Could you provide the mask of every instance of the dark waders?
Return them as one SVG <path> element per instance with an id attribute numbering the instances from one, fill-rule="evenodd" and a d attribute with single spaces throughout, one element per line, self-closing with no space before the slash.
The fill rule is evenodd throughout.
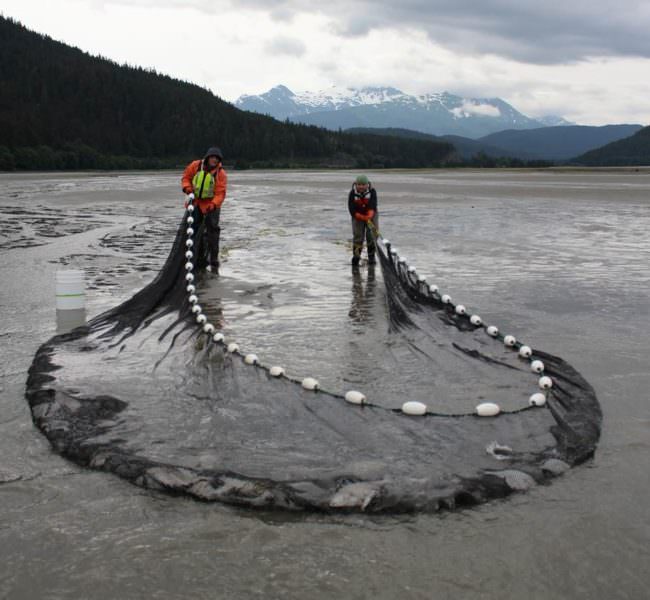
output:
<path id="1" fill-rule="evenodd" d="M 366 242 L 369 262 L 374 263 L 376 250 L 375 243 L 375 236 L 372 229 L 374 225 L 374 231 L 378 231 L 378 214 L 376 213 L 371 220 L 372 225 L 356 219 L 352 216 L 353 250 L 353 264 L 358 264 L 360 260 L 364 241 L 364 237 Z"/>
<path id="2" fill-rule="evenodd" d="M 194 216 L 195 220 L 194 226 L 195 232 L 199 232 L 201 224 L 204 224 L 204 237 L 206 244 L 206 250 L 204 254 L 200 259 L 200 263 L 196 266 L 201 267 L 207 265 L 216 271 L 219 267 L 219 260 L 220 228 L 220 208 L 215 208 L 213 211 L 203 214 L 200 209 L 196 211 Z M 201 198 L 205 181 L 203 177 L 198 197 Z M 198 240 L 197 233 L 195 233 L 195 246 Z"/>

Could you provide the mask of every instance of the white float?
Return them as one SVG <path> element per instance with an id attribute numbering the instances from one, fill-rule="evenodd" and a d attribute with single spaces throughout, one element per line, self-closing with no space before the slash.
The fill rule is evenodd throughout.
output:
<path id="1" fill-rule="evenodd" d="M 535 373 L 539 373 L 543 372 L 545 367 L 544 364 L 541 360 L 534 360 L 531 364 L 531 371 Z"/>
<path id="2" fill-rule="evenodd" d="M 349 403 L 357 405 L 365 404 L 367 400 L 365 395 L 359 391 L 351 390 L 345 393 L 345 400 Z"/>
<path id="3" fill-rule="evenodd" d="M 524 345 L 520 347 L 519 352 L 519 356 L 523 358 L 529 358 L 532 354 L 532 350 L 529 346 L 525 345 Z"/>
<path id="4" fill-rule="evenodd" d="M 223 334 L 219 332 L 220 333 L 215 333 L 212 339 L 213 339 L 214 342 L 218 343 L 222 343 L 224 340 L 225 339 Z"/>
<path id="5" fill-rule="evenodd" d="M 516 338 L 514 336 L 510 335 L 506 335 L 504 338 L 504 343 L 507 347 L 511 347 L 515 346 L 516 342 Z"/>
<path id="6" fill-rule="evenodd" d="M 452 300 L 451 296 L 447 294 L 443 294 L 445 295 L 442 295 L 441 299 L 444 304 L 451 304 Z"/>
<path id="7" fill-rule="evenodd" d="M 429 292 L 433 294 L 438 292 L 439 290 L 438 286 L 434 284 L 433 284 L 429 286 Z"/>
<path id="8" fill-rule="evenodd" d="M 189 260 L 191 260 L 193 257 L 193 252 L 190 250 L 189 250 L 185 253 L 185 257 Z"/>
<path id="9" fill-rule="evenodd" d="M 194 218 L 191 216 L 190 215 L 187 219 L 187 223 L 188 225 L 192 225 L 194 222 Z"/>
<path id="10" fill-rule="evenodd" d="M 193 294 L 188 297 L 188 301 L 192 304 L 196 304 L 198 301 L 198 297 L 194 294 Z"/>
<path id="11" fill-rule="evenodd" d="M 497 327 L 492 325 L 492 326 L 487 327 L 486 332 L 487 330 L 488 335 L 495 337 L 498 335 L 499 331 Z"/>
<path id="12" fill-rule="evenodd" d="M 239 346 L 237 343 L 233 342 L 231 342 L 227 347 L 228 352 L 233 353 L 238 352 L 239 350 Z"/>
<path id="13" fill-rule="evenodd" d="M 193 245 L 193 241 L 191 239 L 187 239 L 189 240 L 186 240 L 185 244 L 187 248 L 191 248 Z"/>
<path id="14" fill-rule="evenodd" d="M 398 259 L 398 263 L 401 264 L 406 264 L 407 261 L 405 257 L 401 257 Z"/>
<path id="15" fill-rule="evenodd" d="M 421 283 L 421 284 L 426 282 L 426 277 L 422 275 L 419 275 L 418 278 L 418 282 Z"/>
<path id="16" fill-rule="evenodd" d="M 409 266 L 408 269 L 408 273 L 412 274 L 416 273 L 417 270 L 416 267 L 412 266 Z"/>
<path id="17" fill-rule="evenodd" d="M 384 237 L 383 242 L 385 246 L 390 246 L 391 244 L 391 243 L 387 238 L 386 240 Z"/>
<path id="18" fill-rule="evenodd" d="M 546 390 L 551 388 L 553 384 L 553 382 L 551 378 L 547 376 L 543 376 L 539 379 L 538 384 L 540 388 Z"/>
<path id="19" fill-rule="evenodd" d="M 202 309 L 200 305 L 196 304 L 194 304 L 191 309 L 192 313 L 197 314 L 201 313 Z"/>
<path id="20" fill-rule="evenodd" d="M 390 252 L 392 255 L 396 255 L 398 254 L 398 250 L 395 248 L 391 247 Z"/>
<path id="21" fill-rule="evenodd" d="M 413 416 L 420 416 L 425 415 L 427 410 L 427 406 L 423 403 L 416 401 L 408 401 L 403 404 L 401 408 L 402 412 L 405 414 Z"/>
<path id="22" fill-rule="evenodd" d="M 269 370 L 270 375 L 274 377 L 279 377 L 284 375 L 285 374 L 285 370 L 283 367 L 275 365 L 276 366 L 272 366 Z"/>
<path id="23" fill-rule="evenodd" d="M 485 402 L 477 405 L 475 410 L 477 415 L 483 417 L 491 417 L 496 416 L 502 411 L 497 403 Z"/>
<path id="24" fill-rule="evenodd" d="M 544 393 L 538 392 L 539 393 L 532 394 L 529 399 L 529 404 L 532 406 L 544 406 L 546 403 L 546 397 Z"/>
<path id="25" fill-rule="evenodd" d="M 479 326 L 482 324 L 482 320 L 480 316 L 475 314 L 470 317 L 470 321 L 473 325 L 478 326 Z"/>
<path id="26" fill-rule="evenodd" d="M 209 323 L 205 323 L 203 327 L 203 330 L 205 333 L 210 335 L 213 334 L 215 329 L 213 325 Z"/>
<path id="27" fill-rule="evenodd" d="M 456 306 L 455 311 L 458 315 L 465 315 L 466 313 L 466 307 L 463 305 L 460 304 Z"/>
<path id="28" fill-rule="evenodd" d="M 202 324 L 203 324 L 207 322 L 207 318 L 206 315 L 202 314 L 199 314 L 196 318 L 197 323 Z"/>
<path id="29" fill-rule="evenodd" d="M 194 280 L 194 275 L 191 273 L 187 273 L 185 277 L 186 281 L 191 282 Z"/>
<path id="30" fill-rule="evenodd" d="M 192 213 L 194 209 L 194 207 L 190 202 L 187 207 L 187 211 L 188 213 Z"/>
<path id="31" fill-rule="evenodd" d="M 319 385 L 319 381 L 311 377 L 307 377 L 302 380 L 302 387 L 305 389 L 314 391 L 318 389 Z"/>
<path id="32" fill-rule="evenodd" d="M 194 267 L 193 266 L 192 262 L 187 261 L 189 262 L 185 263 L 185 270 L 188 271 L 192 271 Z"/>
<path id="33" fill-rule="evenodd" d="M 196 290 L 195 286 L 193 284 L 189 284 L 188 286 L 187 284 L 186 291 L 190 294 L 194 294 Z"/>
<path id="34" fill-rule="evenodd" d="M 251 365 L 255 365 L 259 362 L 258 359 L 257 355 L 256 355 L 252 353 L 251 354 L 247 354 L 244 358 L 244 362 L 247 364 Z"/>

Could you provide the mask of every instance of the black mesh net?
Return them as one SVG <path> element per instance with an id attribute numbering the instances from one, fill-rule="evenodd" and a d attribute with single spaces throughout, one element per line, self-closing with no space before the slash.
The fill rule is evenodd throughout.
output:
<path id="1" fill-rule="evenodd" d="M 592 456 L 600 435 L 601 413 L 593 388 L 564 360 L 534 349 L 532 358 L 519 357 L 519 343 L 507 348 L 501 336 L 492 337 L 429 287 L 380 239 L 377 252 L 385 285 L 385 324 L 374 321 L 367 326 L 387 329 L 386 341 L 375 348 L 374 361 L 385 368 L 367 381 L 368 404 L 349 404 L 340 393 L 304 390 L 299 381 L 286 376 L 273 377 L 265 365 L 247 363 L 242 354 L 213 339 L 213 332 L 206 333 L 193 312 L 187 285 L 194 285 L 199 299 L 210 282 L 200 269 L 205 253 L 199 214 L 193 217 L 194 282 L 186 281 L 188 213 L 182 221 L 167 260 L 157 277 L 129 300 L 69 333 L 52 338 L 38 350 L 29 372 L 26 395 L 35 421 L 57 452 L 81 465 L 114 473 L 142 487 L 191 495 L 197 499 L 249 506 L 301 510 L 427 511 L 479 503 L 542 483 Z M 538 375 L 531 372 L 531 360 L 541 360 L 553 384 L 542 407 L 529 407 L 528 396 L 536 390 Z M 505 408 L 497 417 L 481 417 L 465 407 L 491 401 Z M 429 406 L 424 416 L 409 416 L 400 410 L 402 400 L 417 400 Z M 217 320 L 220 306 L 213 296 L 202 309 L 208 321 Z"/>

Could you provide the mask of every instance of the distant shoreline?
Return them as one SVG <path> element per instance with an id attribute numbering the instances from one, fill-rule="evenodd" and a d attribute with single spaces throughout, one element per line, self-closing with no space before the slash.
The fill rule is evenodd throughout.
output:
<path id="1" fill-rule="evenodd" d="M 323 167 L 269 168 L 253 168 L 242 170 L 235 169 L 226 165 L 226 170 L 231 173 L 292 172 L 327 172 L 344 171 L 355 172 L 359 171 L 368 172 L 424 173 L 429 172 L 438 173 L 442 172 L 511 173 L 524 173 L 529 172 L 570 174 L 575 173 L 611 173 L 650 174 L 650 166 L 606 166 L 602 167 L 576 166 L 524 167 L 454 167 L 390 168 Z M 177 168 L 153 169 L 103 170 L 99 169 L 79 170 L 22 170 L 0 171 L 0 176 L 22 177 L 27 176 L 100 176 L 116 177 L 133 174 L 157 173 L 161 174 L 181 174 L 183 167 Z"/>
<path id="2" fill-rule="evenodd" d="M 650 174 L 650 165 L 611 167 L 564 166 L 558 165 L 547 167 L 476 167 L 472 166 L 462 167 L 407 167 L 391 168 L 371 167 L 367 168 L 351 167 L 306 167 L 284 168 L 262 168 L 238 169 L 225 164 L 226 171 L 233 173 L 259 172 L 280 173 L 303 172 L 308 173 L 338 171 L 351 171 L 394 172 L 399 173 L 412 172 L 417 173 L 430 172 L 437 173 L 443 171 L 455 172 L 462 171 L 468 172 L 487 173 L 493 172 L 498 173 L 508 172 L 519 173 L 525 172 L 578 173 L 641 173 Z M 111 175 L 115 177 L 132 173 L 180 173 L 184 167 L 180 166 L 176 168 L 152 169 L 75 169 L 69 171 L 65 169 L 43 170 L 42 171 L 31 169 L 7 171 L 0 171 L 0 175 Z"/>

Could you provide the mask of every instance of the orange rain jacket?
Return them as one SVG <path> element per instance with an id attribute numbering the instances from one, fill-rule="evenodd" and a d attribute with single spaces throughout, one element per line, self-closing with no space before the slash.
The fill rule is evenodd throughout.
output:
<path id="1" fill-rule="evenodd" d="M 227 184 L 227 174 L 221 165 L 210 171 L 213 176 L 216 176 L 214 195 L 212 198 L 200 199 L 195 199 L 195 203 L 203 214 L 209 212 L 211 204 L 215 208 L 220 208 L 225 199 Z M 185 168 L 181 182 L 183 192 L 187 194 L 195 191 L 192 184 L 192 179 L 203 166 L 203 160 L 195 160 Z"/>

